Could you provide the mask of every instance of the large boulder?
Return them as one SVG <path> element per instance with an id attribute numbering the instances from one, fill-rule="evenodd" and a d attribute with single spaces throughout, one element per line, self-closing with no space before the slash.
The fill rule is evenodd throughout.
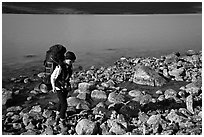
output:
<path id="1" fill-rule="evenodd" d="M 143 85 L 156 86 L 161 86 L 165 84 L 166 82 L 166 80 L 155 71 L 149 67 L 147 66 L 142 65 L 138 65 L 135 67 L 135 71 L 133 81 L 134 83 Z"/>
<path id="2" fill-rule="evenodd" d="M 87 119 L 82 119 L 81 122 L 80 120 L 76 126 L 75 130 L 78 135 L 92 135 L 97 134 L 98 130 L 97 124 L 92 121 L 91 121 Z"/>
<path id="3" fill-rule="evenodd" d="M 11 101 L 12 99 L 12 91 L 7 90 L 3 88 L 2 91 L 2 105 L 6 105 L 10 99 Z"/>

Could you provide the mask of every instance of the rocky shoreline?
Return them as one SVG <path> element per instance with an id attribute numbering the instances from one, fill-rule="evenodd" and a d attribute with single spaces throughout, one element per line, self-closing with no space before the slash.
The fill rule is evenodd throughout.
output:
<path id="1" fill-rule="evenodd" d="M 201 135 L 202 133 L 202 52 L 196 52 L 192 50 L 188 50 L 185 55 L 182 56 L 177 52 L 166 55 L 159 58 L 149 57 L 127 58 L 123 57 L 116 61 L 113 66 L 97 68 L 93 66 L 89 69 L 75 72 L 70 80 L 72 89 L 67 99 L 68 105 L 66 121 L 68 130 L 64 131 L 63 134 L 74 135 L 88 135 L 92 134 L 107 135 Z M 58 125 L 54 126 L 55 122 L 57 97 L 52 93 L 43 93 L 39 90 L 38 86 L 41 81 L 40 75 L 43 73 L 35 74 L 31 77 L 25 76 L 10 79 L 10 88 L 2 88 L 2 108 L 3 108 L 2 123 L 3 135 L 54 135 L 61 134 Z"/>

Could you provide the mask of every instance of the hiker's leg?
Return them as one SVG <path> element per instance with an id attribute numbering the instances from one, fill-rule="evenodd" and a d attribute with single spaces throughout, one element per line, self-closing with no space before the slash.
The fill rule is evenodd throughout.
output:
<path id="1" fill-rule="evenodd" d="M 60 112 L 61 108 L 61 99 L 63 95 L 62 95 L 61 91 L 57 90 L 58 103 L 57 106 L 57 111 Z"/>
<path id="2" fill-rule="evenodd" d="M 57 93 L 59 100 L 60 105 L 59 109 L 60 113 L 60 117 L 61 119 L 65 119 L 65 115 L 67 108 L 67 93 L 63 91 L 62 93 L 62 91 L 58 91 Z"/>

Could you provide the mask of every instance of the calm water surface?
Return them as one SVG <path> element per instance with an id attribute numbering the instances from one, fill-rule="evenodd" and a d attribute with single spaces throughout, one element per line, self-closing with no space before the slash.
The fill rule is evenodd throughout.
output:
<path id="1" fill-rule="evenodd" d="M 34 62 L 38 62 L 37 65 L 42 65 L 46 50 L 52 45 L 59 43 L 65 45 L 70 50 L 74 51 L 77 55 L 77 60 L 76 65 L 80 65 L 86 67 L 93 65 L 99 66 L 101 65 L 106 66 L 111 64 L 122 56 L 132 57 L 139 56 L 158 56 L 175 51 L 183 52 L 189 49 L 201 50 L 202 46 L 202 14 L 166 15 L 90 15 L 47 15 L 17 14 L 2 14 L 2 61 L 3 77 L 12 73 L 15 68 L 19 68 L 30 65 Z M 30 54 L 37 56 L 30 58 L 23 57 Z"/>

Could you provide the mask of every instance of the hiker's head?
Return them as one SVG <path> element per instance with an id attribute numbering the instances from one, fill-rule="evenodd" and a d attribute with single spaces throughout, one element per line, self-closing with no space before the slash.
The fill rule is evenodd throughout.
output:
<path id="1" fill-rule="evenodd" d="M 65 62 L 66 64 L 70 64 L 73 63 L 76 59 L 76 57 L 74 53 L 70 51 L 68 51 L 65 55 Z"/>

